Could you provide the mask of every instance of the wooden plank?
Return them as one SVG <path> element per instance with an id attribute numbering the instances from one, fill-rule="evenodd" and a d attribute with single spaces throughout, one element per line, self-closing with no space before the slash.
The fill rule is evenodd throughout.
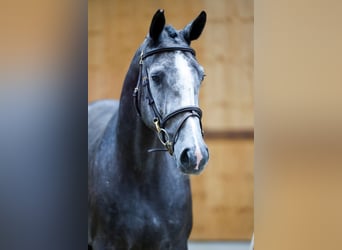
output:
<path id="1" fill-rule="evenodd" d="M 212 130 L 222 130 L 238 128 L 246 128 L 253 127 L 254 119 L 253 112 L 253 30 L 252 1 L 244 1 L 244 4 L 239 1 L 205 1 L 205 7 L 208 11 L 208 19 L 205 34 L 202 39 L 204 49 L 201 54 L 201 61 L 205 68 L 207 76 L 202 88 L 200 102 L 204 112 L 204 124 Z"/>
<path id="2" fill-rule="evenodd" d="M 252 140 L 235 140 L 211 139 L 206 140 L 210 154 L 210 159 L 207 167 L 202 174 L 191 178 L 193 195 L 194 225 L 191 237 L 194 240 L 249 240 L 253 231 L 253 214 L 254 210 L 253 201 L 253 156 L 254 144 Z"/>

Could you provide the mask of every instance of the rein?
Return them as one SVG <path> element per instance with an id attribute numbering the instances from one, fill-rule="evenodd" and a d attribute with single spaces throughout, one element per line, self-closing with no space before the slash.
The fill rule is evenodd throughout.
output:
<path id="1" fill-rule="evenodd" d="M 142 51 L 140 55 L 139 66 L 139 74 L 138 81 L 133 93 L 134 103 L 137 113 L 141 118 L 141 114 L 139 106 L 141 98 L 141 87 L 145 87 L 147 90 L 147 97 L 148 103 L 152 110 L 155 116 L 153 120 L 158 137 L 158 138 L 161 143 L 165 148 L 163 149 L 149 149 L 148 152 L 167 151 L 172 155 L 174 151 L 174 145 L 177 140 L 179 131 L 187 119 L 194 116 L 199 118 L 201 130 L 203 135 L 202 125 L 201 120 L 202 116 L 202 112 L 200 108 L 195 106 L 189 106 L 183 107 L 174 111 L 163 117 L 158 110 L 151 92 L 148 75 L 147 69 L 145 67 L 145 74 L 143 77 L 144 60 L 148 57 L 157 54 L 166 52 L 179 51 L 189 52 L 195 56 L 196 55 L 195 51 L 191 48 L 187 47 L 166 47 L 152 50 L 145 53 Z M 179 123 L 173 137 L 171 138 L 166 128 L 166 125 L 169 120 L 181 114 L 185 114 Z"/>

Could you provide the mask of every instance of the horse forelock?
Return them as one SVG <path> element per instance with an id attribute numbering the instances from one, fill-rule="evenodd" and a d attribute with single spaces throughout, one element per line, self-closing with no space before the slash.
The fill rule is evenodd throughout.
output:
<path id="1" fill-rule="evenodd" d="M 156 41 L 152 39 L 148 36 L 144 43 L 143 42 L 142 47 L 150 47 L 150 49 L 162 47 L 180 46 L 184 46 L 185 47 L 189 46 L 182 34 L 181 30 L 176 30 L 173 26 L 169 25 L 166 25 L 160 35 L 158 40 Z"/>
<path id="2" fill-rule="evenodd" d="M 174 39 L 175 38 L 178 36 L 178 32 L 170 25 L 166 25 L 164 29 L 167 34 L 169 37 Z"/>

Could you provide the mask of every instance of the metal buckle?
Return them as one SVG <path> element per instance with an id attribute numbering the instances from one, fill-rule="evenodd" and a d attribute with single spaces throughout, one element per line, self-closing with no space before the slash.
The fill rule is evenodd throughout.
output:
<path id="1" fill-rule="evenodd" d="M 139 63 L 141 66 L 143 63 L 143 55 L 144 55 L 143 51 L 141 51 Z"/>
<path id="2" fill-rule="evenodd" d="M 160 127 L 159 120 L 158 118 L 154 118 L 153 122 L 157 131 L 157 134 L 159 139 L 163 146 L 165 146 L 168 151 L 171 154 L 169 155 L 173 155 L 173 144 L 170 140 L 170 138 L 166 130 L 165 129 Z"/>

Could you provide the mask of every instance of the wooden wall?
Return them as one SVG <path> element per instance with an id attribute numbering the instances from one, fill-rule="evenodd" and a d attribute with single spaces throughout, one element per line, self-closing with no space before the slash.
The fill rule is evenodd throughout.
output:
<path id="1" fill-rule="evenodd" d="M 199 40 L 192 43 L 192 47 L 197 51 L 197 58 L 204 67 L 207 75 L 200 93 L 200 105 L 204 112 L 203 123 L 210 152 L 210 160 L 207 168 L 202 175 L 192 177 L 194 212 L 194 226 L 191 238 L 195 240 L 245 240 L 250 239 L 253 229 L 253 92 L 253 0 L 192 0 L 188 1 L 176 0 L 171 1 L 163 0 L 132 0 L 128 1 L 120 0 L 89 0 L 88 38 L 89 42 L 89 66 L 88 101 L 105 98 L 119 98 L 123 80 L 133 55 L 147 33 L 152 16 L 159 7 L 165 9 L 166 21 L 179 30 L 199 14 L 201 10 L 206 10 L 208 17 L 206 28 Z"/>

